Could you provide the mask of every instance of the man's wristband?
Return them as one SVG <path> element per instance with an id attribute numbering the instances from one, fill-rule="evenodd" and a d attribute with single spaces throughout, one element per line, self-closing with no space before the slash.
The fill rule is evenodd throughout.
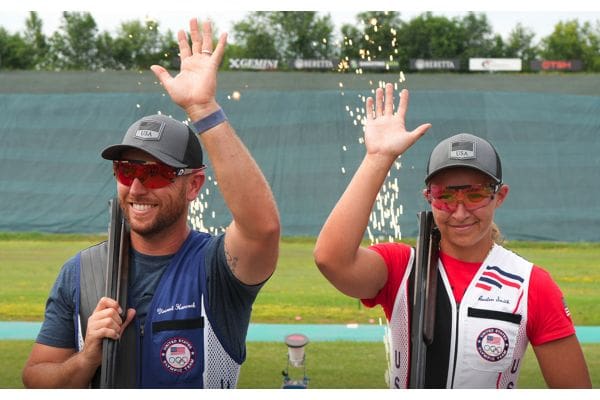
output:
<path id="1" fill-rule="evenodd" d="M 221 108 L 218 110 L 203 118 L 197 121 L 193 122 L 193 125 L 197 132 L 197 134 L 201 134 L 227 120 L 227 118 L 225 114 Z"/>

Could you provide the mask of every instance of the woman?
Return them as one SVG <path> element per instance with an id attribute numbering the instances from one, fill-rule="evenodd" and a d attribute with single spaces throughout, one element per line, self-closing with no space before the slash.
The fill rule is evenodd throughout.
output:
<path id="1" fill-rule="evenodd" d="M 435 337 L 427 352 L 425 388 L 515 388 L 526 347 L 531 342 L 547 385 L 554 388 L 590 388 L 591 384 L 585 360 L 561 292 L 547 272 L 493 242 L 498 233 L 493 221 L 495 211 L 507 197 L 510 188 L 503 183 L 500 158 L 491 144 L 473 135 L 459 134 L 440 142 L 430 155 L 423 194 L 432 207 L 434 221 L 441 235 L 439 248 L 438 279 Z M 397 114 L 393 109 L 393 86 L 387 83 L 385 90 L 377 88 L 375 103 L 371 97 L 366 100 L 367 115 L 365 127 L 366 155 L 349 185 L 327 220 L 317 240 L 314 255 L 316 264 L 328 280 L 344 294 L 361 299 L 366 306 L 382 305 L 389 323 L 389 385 L 393 388 L 407 388 L 410 373 L 410 276 L 415 251 L 403 243 L 390 243 L 360 247 L 375 199 L 393 163 L 431 127 L 425 123 L 409 133 L 404 126 L 408 102 L 408 91 L 402 90 Z"/>

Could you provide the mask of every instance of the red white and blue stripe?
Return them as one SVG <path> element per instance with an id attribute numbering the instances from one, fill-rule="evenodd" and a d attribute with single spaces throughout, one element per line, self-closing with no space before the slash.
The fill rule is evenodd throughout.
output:
<path id="1" fill-rule="evenodd" d="M 494 287 L 501 289 L 505 286 L 512 287 L 519 290 L 524 281 L 524 280 L 521 276 L 507 272 L 496 266 L 486 266 L 485 270 L 479 278 L 475 286 L 482 289 L 489 291 Z"/>

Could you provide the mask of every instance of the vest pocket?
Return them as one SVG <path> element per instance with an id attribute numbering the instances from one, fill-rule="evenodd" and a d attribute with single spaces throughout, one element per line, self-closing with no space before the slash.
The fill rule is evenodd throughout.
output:
<path id="1" fill-rule="evenodd" d="M 204 369 L 204 334 L 205 322 L 204 317 L 198 316 L 192 318 L 171 320 L 153 321 L 150 325 L 151 334 L 146 338 L 146 344 L 144 349 L 145 365 L 143 380 L 143 387 L 155 388 L 160 387 L 176 387 L 199 388 L 203 386 L 202 373 Z"/>
<path id="2" fill-rule="evenodd" d="M 199 318 L 176 320 L 169 320 L 153 322 L 152 325 L 152 333 L 157 333 L 157 332 L 173 330 L 178 330 L 199 329 L 204 328 L 204 317 L 199 317 Z"/>
<path id="3" fill-rule="evenodd" d="M 509 322 L 516 324 L 520 324 L 522 319 L 522 315 L 518 314 L 514 314 L 506 312 L 492 310 L 480 309 L 469 307 L 468 310 L 468 317 L 480 318 L 498 320 Z"/>
<path id="4" fill-rule="evenodd" d="M 518 337 L 522 315 L 499 311 L 473 308 L 469 306 L 465 326 L 464 357 L 468 365 L 475 370 L 491 372 L 501 372 L 509 369 L 513 358 L 515 347 Z"/>

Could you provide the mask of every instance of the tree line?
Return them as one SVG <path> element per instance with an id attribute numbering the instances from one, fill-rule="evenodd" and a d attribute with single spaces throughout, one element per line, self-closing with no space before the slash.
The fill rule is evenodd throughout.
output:
<path id="1" fill-rule="evenodd" d="M 469 58 L 519 58 L 523 60 L 523 70 L 528 71 L 531 60 L 581 60 L 585 72 L 600 72 L 600 21 L 580 23 L 577 19 L 557 22 L 551 34 L 534 43 L 535 32 L 520 23 L 513 28 L 506 39 L 494 32 L 485 13 L 470 12 L 464 16 L 450 18 L 425 12 L 407 21 L 402 20 L 400 12 L 363 12 L 356 14 L 356 24 L 344 24 L 337 32 L 329 14 L 307 11 L 259 11 L 250 13 L 233 25 L 222 68 L 228 69 L 228 59 L 239 58 L 279 60 L 282 64 L 295 59 L 340 59 L 340 70 L 348 69 L 347 63 L 353 60 L 383 60 L 395 62 L 402 69 L 408 69 L 410 59 L 458 59 L 467 67 Z M 31 11 L 26 19 L 24 32 L 10 33 L 0 26 L 0 70 L 144 70 L 153 64 L 159 64 L 169 69 L 178 69 L 178 47 L 174 33 L 169 30 L 163 31 L 158 20 L 134 20 L 121 23 L 114 34 L 100 30 L 90 12 L 63 12 L 58 30 L 48 37 L 43 32 L 43 22 L 35 11 Z"/>

